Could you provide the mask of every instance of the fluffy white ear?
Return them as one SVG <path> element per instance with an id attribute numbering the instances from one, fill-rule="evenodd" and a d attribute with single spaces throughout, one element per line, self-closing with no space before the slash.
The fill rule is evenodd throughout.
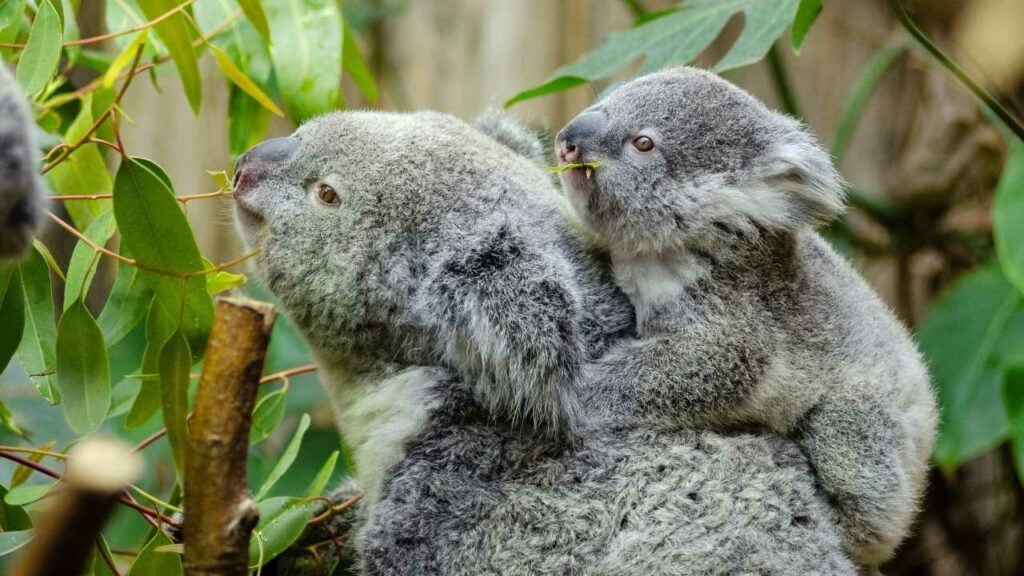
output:
<path id="1" fill-rule="evenodd" d="M 771 218 L 777 226 L 788 228 L 804 225 L 818 226 L 829 223 L 845 210 L 845 194 L 843 180 L 836 170 L 828 153 L 809 135 L 798 124 L 785 130 L 762 158 L 756 171 L 759 181 L 782 201 L 775 204 L 782 210 Z"/>
<path id="2" fill-rule="evenodd" d="M 521 124 L 510 115 L 498 108 L 490 107 L 476 118 L 474 125 L 479 131 L 503 144 L 517 153 L 531 160 L 543 162 L 545 157 L 544 147 L 537 135 Z"/>

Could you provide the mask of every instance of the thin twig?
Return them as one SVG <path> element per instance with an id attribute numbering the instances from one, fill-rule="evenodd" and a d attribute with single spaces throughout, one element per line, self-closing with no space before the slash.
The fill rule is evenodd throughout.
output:
<path id="1" fill-rule="evenodd" d="M 891 5 L 895 11 L 900 22 L 921 46 L 935 58 L 948 70 L 973 94 L 979 99 L 1020 139 L 1024 141 L 1024 125 L 1016 118 L 994 97 L 972 78 L 951 58 L 946 54 L 934 43 L 928 37 L 915 23 L 899 0 L 890 0 Z"/>
<path id="2" fill-rule="evenodd" d="M 77 40 L 68 41 L 63 43 L 62 47 L 82 46 L 101 42 L 122 36 L 145 30 L 152 27 L 179 12 L 181 12 L 197 0 L 185 0 L 185 1 L 154 19 L 135 27 L 123 30 Z M 0 43 L 0 48 L 24 49 L 27 45 L 16 43 Z"/>

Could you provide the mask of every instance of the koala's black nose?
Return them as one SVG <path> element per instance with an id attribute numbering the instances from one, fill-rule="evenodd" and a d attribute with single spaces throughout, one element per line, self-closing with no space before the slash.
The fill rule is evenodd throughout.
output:
<path id="1" fill-rule="evenodd" d="M 236 165 L 234 186 L 236 194 L 243 194 L 248 187 L 252 185 L 259 171 L 271 164 L 285 161 L 292 157 L 298 149 L 298 140 L 292 137 L 280 137 L 267 140 L 246 151 L 238 160 Z"/>
<path id="2" fill-rule="evenodd" d="M 559 160 L 566 162 L 575 162 L 581 159 L 586 148 L 586 144 L 602 133 L 607 123 L 606 117 L 603 113 L 594 111 L 581 114 L 568 123 L 556 136 L 556 147 Z"/>

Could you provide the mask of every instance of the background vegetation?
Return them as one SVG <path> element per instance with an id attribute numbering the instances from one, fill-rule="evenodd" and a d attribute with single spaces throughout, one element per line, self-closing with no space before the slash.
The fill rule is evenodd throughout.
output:
<path id="1" fill-rule="evenodd" d="M 153 526 L 175 522 L 190 381 L 173 375 L 196 371 L 212 317 L 212 295 L 235 288 L 265 300 L 270 296 L 238 272 L 245 258 L 224 219 L 230 157 L 312 115 L 356 102 L 393 108 L 432 106 L 472 116 L 486 100 L 506 103 L 543 129 L 556 129 L 601 90 L 622 78 L 669 65 L 696 62 L 743 84 L 776 106 L 806 120 L 828 143 L 850 183 L 851 213 L 827 231 L 914 329 L 930 365 L 943 413 L 932 484 L 916 534 L 886 571 L 893 574 L 1018 574 L 1024 567 L 1024 155 L 1020 105 L 1024 84 L 1024 47 L 1010 23 L 1024 21 L 1024 6 L 1013 0 L 844 3 L 814 0 L 480 2 L 460 0 L 430 2 L 302 0 L 41 0 L 0 0 L 0 56 L 16 68 L 17 81 L 33 102 L 45 161 L 41 167 L 55 196 L 50 226 L 26 260 L 0 269 L 0 434 L 0 564 L 30 537 L 31 520 L 61 472 L 63 455 L 79 438 L 102 431 L 139 445 L 147 473 L 131 494 L 138 506 L 120 509 L 96 550 L 96 573 L 173 574 L 181 565 L 169 538 Z M 261 503 L 264 562 L 289 545 L 312 516 L 312 499 L 347 470 L 302 343 L 282 317 L 274 333 L 261 400 L 256 408 L 250 461 L 251 485 Z M 198 140 L 181 137 L 182 113 L 197 115 Z M 195 148 L 216 149 L 221 165 L 195 155 Z M 962 50 L 962 43 L 986 52 L 983 61 Z"/>

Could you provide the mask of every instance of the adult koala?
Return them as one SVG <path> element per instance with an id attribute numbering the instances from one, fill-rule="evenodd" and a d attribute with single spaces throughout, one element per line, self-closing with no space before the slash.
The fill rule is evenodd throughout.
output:
<path id="1" fill-rule="evenodd" d="M 0 261 L 21 255 L 27 247 L 41 217 L 43 192 L 37 171 L 38 153 L 31 133 L 33 122 L 20 89 L 4 63 L 0 62 Z"/>
<path id="2" fill-rule="evenodd" d="M 354 541 L 364 574 L 763 574 L 855 574 L 841 548 L 805 458 L 792 442 L 768 436 L 656 430 L 641 423 L 604 429 L 588 418 L 589 407 L 577 405 L 581 368 L 632 327 L 629 306 L 575 241 L 559 210 L 561 199 L 546 173 L 510 148 L 452 117 L 435 113 L 395 114 L 345 111 L 311 120 L 290 137 L 265 142 L 241 157 L 235 178 L 239 221 L 248 243 L 262 247 L 258 271 L 312 346 L 341 431 L 354 450 L 358 481 L 367 489 Z M 495 131 L 502 141 L 515 143 L 514 131 Z"/>

